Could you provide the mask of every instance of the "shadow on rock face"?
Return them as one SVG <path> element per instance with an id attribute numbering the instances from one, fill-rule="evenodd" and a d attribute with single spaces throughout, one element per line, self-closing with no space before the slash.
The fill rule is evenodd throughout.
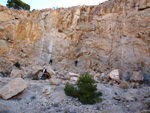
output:
<path id="1" fill-rule="evenodd" d="M 10 72 L 0 72 L 0 76 L 3 77 L 10 77 Z"/>
<path id="2" fill-rule="evenodd" d="M 143 73 L 144 77 L 144 83 L 150 86 L 150 73 L 146 72 Z"/>

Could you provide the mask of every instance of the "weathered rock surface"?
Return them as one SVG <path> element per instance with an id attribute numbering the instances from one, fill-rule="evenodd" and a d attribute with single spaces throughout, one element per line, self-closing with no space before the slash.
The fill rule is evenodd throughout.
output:
<path id="1" fill-rule="evenodd" d="M 74 72 L 69 72 L 69 75 L 72 77 L 79 77 L 79 74 L 73 73 Z"/>
<path id="2" fill-rule="evenodd" d="M 2 98 L 7 100 L 8 99 L 9 99 L 14 96 L 26 89 L 28 85 L 27 84 L 24 80 L 20 78 L 17 78 L 13 80 L 6 85 L 1 88 L 0 91 L 0 97 L 2 97 Z"/>
<path id="3" fill-rule="evenodd" d="M 69 8 L 60 8 L 55 10 L 51 9 L 40 10 L 30 11 L 19 11 L 6 8 L 7 7 L 0 6 L 0 73 L 1 71 L 5 72 L 13 70 L 13 63 L 18 61 L 21 65 L 21 69 L 27 74 L 25 75 L 32 73 L 32 66 L 42 66 L 42 67 L 48 63 L 50 59 L 53 59 L 52 68 L 62 73 L 60 74 L 65 74 L 70 71 L 77 73 L 81 73 L 87 71 L 92 70 L 99 73 L 103 73 L 108 74 L 106 70 L 119 69 L 122 79 L 128 74 L 130 79 L 134 69 L 139 70 L 143 73 L 147 73 L 149 79 L 150 73 L 150 34 L 149 30 L 150 26 L 150 10 L 149 6 L 150 6 L 149 0 L 111 0 L 96 6 L 80 6 Z M 78 64 L 77 67 L 73 64 L 75 60 L 78 60 Z"/>
<path id="4" fill-rule="evenodd" d="M 78 78 L 79 77 L 71 77 L 70 80 L 73 81 L 77 82 Z"/>
<path id="5" fill-rule="evenodd" d="M 112 70 L 108 75 L 108 77 L 117 82 L 120 82 L 120 78 L 118 69 L 114 69 L 116 70 Z"/>
<path id="6" fill-rule="evenodd" d="M 24 78 L 24 72 L 21 70 L 17 69 L 13 69 L 10 75 L 10 77 L 15 78 Z"/>
<path id="7" fill-rule="evenodd" d="M 143 82 L 144 80 L 144 76 L 141 71 L 135 71 L 132 76 L 131 79 L 132 81 L 137 82 Z"/>
<path id="8" fill-rule="evenodd" d="M 125 81 L 121 81 L 120 85 L 118 86 L 121 88 L 125 89 L 129 88 L 129 83 Z"/>

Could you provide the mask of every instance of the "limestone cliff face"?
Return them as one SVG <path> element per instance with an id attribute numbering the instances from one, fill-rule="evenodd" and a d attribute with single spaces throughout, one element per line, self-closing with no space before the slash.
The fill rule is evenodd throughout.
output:
<path id="1" fill-rule="evenodd" d="M 80 6 L 68 8 L 62 8 L 54 10 L 52 9 L 47 9 L 39 11 L 37 10 L 31 12 L 25 11 L 18 11 L 6 8 L 7 7 L 0 6 L 0 71 L 11 71 L 13 67 L 13 63 L 18 62 L 20 63 L 23 70 L 29 73 L 27 70 L 31 69 L 33 66 L 42 65 L 48 63 L 50 58 L 53 59 L 53 63 L 52 68 L 61 71 L 63 74 L 67 71 L 73 70 L 72 71 L 81 73 L 88 70 L 91 71 L 91 70 L 100 73 L 109 71 L 112 69 L 118 68 L 123 79 L 127 79 L 131 76 L 134 70 L 141 70 L 145 76 L 150 76 L 150 23 L 150 0 L 111 0 L 96 6 Z M 74 60 L 78 60 L 78 65 L 76 68 L 74 65 Z"/>

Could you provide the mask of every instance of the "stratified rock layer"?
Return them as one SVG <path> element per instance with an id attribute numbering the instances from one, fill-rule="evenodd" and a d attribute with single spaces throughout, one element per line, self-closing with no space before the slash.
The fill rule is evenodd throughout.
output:
<path id="1" fill-rule="evenodd" d="M 131 75 L 133 74 L 133 70 L 140 70 L 148 81 L 150 77 L 150 23 L 150 2 L 147 0 L 111 0 L 96 6 L 80 6 L 68 8 L 61 8 L 54 10 L 53 9 L 37 10 L 29 12 L 30 11 L 18 11 L 6 8 L 7 7 L 0 6 L 0 71 L 10 71 L 14 68 L 13 64 L 17 62 L 21 63 L 21 69 L 25 71 L 26 74 L 32 73 L 32 68 L 38 65 L 42 66 L 48 63 L 51 58 L 53 61 L 52 65 L 53 69 L 58 70 L 61 74 L 65 74 L 69 71 L 79 73 L 92 70 L 98 73 L 106 72 L 115 69 L 119 69 L 120 74 L 121 78 L 126 79 L 130 79 Z M 73 64 L 75 60 L 79 61 L 77 67 Z"/>

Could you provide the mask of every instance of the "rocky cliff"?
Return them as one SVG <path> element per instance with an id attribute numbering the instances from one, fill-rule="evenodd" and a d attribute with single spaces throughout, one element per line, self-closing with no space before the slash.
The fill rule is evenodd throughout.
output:
<path id="1" fill-rule="evenodd" d="M 150 77 L 150 23 L 150 0 L 111 0 L 95 6 L 79 6 L 68 8 L 60 8 L 55 10 L 51 9 L 38 10 L 32 11 L 26 11 L 9 9 L 3 6 L 0 6 L 0 72 L 10 72 L 14 67 L 14 63 L 19 62 L 21 65 L 21 69 L 27 74 L 32 73 L 33 67 L 36 66 L 41 66 L 48 65 L 49 60 L 52 59 L 53 61 L 52 68 L 59 71 L 61 75 L 71 71 L 78 73 L 86 71 L 91 71 L 97 73 L 106 73 L 113 69 L 119 69 L 122 79 L 129 80 L 132 75 L 135 71 L 141 71 L 147 81 Z M 76 68 L 73 61 L 78 60 L 78 65 Z"/>

